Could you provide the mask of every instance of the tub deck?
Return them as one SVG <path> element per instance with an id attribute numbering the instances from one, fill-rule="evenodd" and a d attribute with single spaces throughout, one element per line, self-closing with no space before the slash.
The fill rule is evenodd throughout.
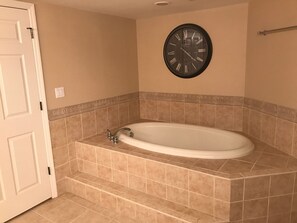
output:
<path id="1" fill-rule="evenodd" d="M 251 154 L 240 158 L 230 159 L 204 159 L 180 157 L 158 153 L 145 150 L 120 142 L 116 145 L 111 143 L 106 137 L 105 135 L 97 135 L 84 140 L 82 142 L 115 151 L 160 162 L 174 165 L 189 169 L 190 170 L 200 171 L 204 173 L 220 177 L 232 179 L 275 174 L 293 172 L 297 172 L 297 159 L 274 148 L 258 140 L 245 135 L 244 136 L 250 139 L 254 143 L 255 147 Z"/>
<path id="2" fill-rule="evenodd" d="M 98 178 L 106 181 L 108 185 L 121 185 L 124 189 L 116 193 L 108 192 L 112 200 L 128 199 L 124 196 L 130 190 L 140 193 L 139 199 L 128 201 L 128 206 L 139 205 L 146 196 L 155 197 L 159 199 L 157 203 L 171 203 L 177 205 L 179 210 L 196 211 L 213 217 L 221 222 L 234 222 L 238 223 L 254 221 L 263 222 L 273 221 L 282 222 L 277 219 L 289 219 L 285 222 L 297 222 L 297 183 L 295 183 L 297 168 L 297 160 L 293 157 L 289 156 L 278 150 L 255 139 L 251 139 L 255 146 L 254 151 L 247 156 L 235 159 L 215 160 L 179 157 L 143 150 L 120 142 L 114 146 L 104 135 L 98 135 L 75 143 L 77 157 L 76 162 L 79 176 L 68 177 L 69 192 L 86 197 L 86 192 L 81 192 L 81 187 L 90 190 L 96 189 L 98 193 L 106 193 L 106 187 L 102 192 L 102 185 L 97 188 Z M 168 209 L 167 205 L 156 208 L 147 205 L 146 207 L 164 215 L 180 219 L 179 215 L 175 211 L 163 212 Z M 96 182 L 90 182 L 82 177 L 81 173 L 96 177 Z M 181 222 L 205 222 L 196 220 L 188 221 L 181 218 Z"/>

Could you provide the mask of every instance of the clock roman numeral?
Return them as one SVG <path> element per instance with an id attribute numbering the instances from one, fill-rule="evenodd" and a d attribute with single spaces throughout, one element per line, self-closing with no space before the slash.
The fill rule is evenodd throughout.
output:
<path id="1" fill-rule="evenodd" d="M 185 73 L 188 73 L 188 66 L 186 64 L 184 67 Z"/>
<path id="2" fill-rule="evenodd" d="M 170 45 L 175 46 L 177 45 L 173 43 L 169 43 Z"/>
<path id="3" fill-rule="evenodd" d="M 206 52 L 206 49 L 198 49 L 198 53 L 201 53 Z"/>
<path id="4" fill-rule="evenodd" d="M 179 35 L 180 34 L 176 34 L 175 36 L 178 41 L 181 41 L 181 39 Z"/>
<path id="5" fill-rule="evenodd" d="M 196 59 L 201 62 L 205 61 L 201 58 L 199 57 L 198 57 Z"/>
<path id="6" fill-rule="evenodd" d="M 203 42 L 203 39 L 198 39 L 200 40 L 196 42 L 196 45 L 201 44 L 199 43 Z"/>
<path id="7" fill-rule="evenodd" d="M 177 71 L 180 71 L 181 65 L 179 62 L 176 68 Z"/>
<path id="8" fill-rule="evenodd" d="M 172 55 L 171 56 L 175 55 L 175 51 L 170 51 L 172 52 L 168 52 L 168 55 Z"/>
<path id="9" fill-rule="evenodd" d="M 187 39 L 188 35 L 187 29 L 186 29 L 183 31 L 184 39 Z"/>
<path id="10" fill-rule="evenodd" d="M 192 65 L 193 66 L 196 71 L 197 69 L 196 67 L 193 62 Z"/>
<path id="11" fill-rule="evenodd" d="M 174 59 L 170 60 L 170 64 L 172 65 L 176 63 L 177 62 L 176 58 L 172 58 Z"/>
<path id="12" fill-rule="evenodd" d="M 192 41 L 194 39 L 196 32 L 194 32 L 191 38 L 192 38 Z"/>

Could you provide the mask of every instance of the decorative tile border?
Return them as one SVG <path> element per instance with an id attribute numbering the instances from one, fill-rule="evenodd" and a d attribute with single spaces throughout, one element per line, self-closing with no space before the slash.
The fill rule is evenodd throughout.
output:
<path id="1" fill-rule="evenodd" d="M 180 102 L 185 102 L 202 104 L 223 105 L 230 105 L 241 106 L 262 112 L 283 119 L 293 122 L 297 122 L 297 109 L 287 107 L 271 103 L 249 98 L 237 96 L 229 96 L 209 95 L 187 94 L 166 93 L 148 92 L 139 92 L 139 100 L 145 99 L 150 100 L 169 101 Z"/>
<path id="2" fill-rule="evenodd" d="M 297 109 L 295 109 L 274 104 L 267 102 L 257 100 L 249 98 L 244 98 L 244 107 L 254 110 L 264 113 L 274 116 L 278 118 L 297 123 Z"/>
<path id="3" fill-rule="evenodd" d="M 92 111 L 98 108 L 108 107 L 109 106 L 135 99 L 136 100 L 155 100 L 162 101 L 181 102 L 202 104 L 219 105 L 226 105 L 241 106 L 268 114 L 283 119 L 293 122 L 297 122 L 297 109 L 290 108 L 275 104 L 271 103 L 243 97 L 237 96 L 229 96 L 209 95 L 187 94 L 169 93 L 147 92 L 137 92 L 133 93 L 107 98 L 80 104 L 49 110 L 49 119 L 50 121 L 75 115 L 83 112 Z"/>
<path id="4" fill-rule="evenodd" d="M 75 115 L 85 112 L 93 111 L 97 109 L 106 107 L 114 105 L 121 103 L 127 102 L 131 100 L 138 100 L 139 98 L 139 94 L 137 91 L 136 93 L 132 93 L 118 96 L 114 97 L 107 98 L 80 104 L 65 107 L 54 109 L 48 111 L 49 119 L 51 121 L 56 120 L 62 118 L 64 118 Z"/>
<path id="5" fill-rule="evenodd" d="M 146 92 L 139 92 L 139 99 L 142 100 L 155 100 L 164 101 L 181 102 L 185 102 L 203 104 L 224 105 L 233 105 L 242 106 L 244 101 L 244 98 L 239 96 L 223 96 L 209 95 L 187 94 L 168 93 Z"/>

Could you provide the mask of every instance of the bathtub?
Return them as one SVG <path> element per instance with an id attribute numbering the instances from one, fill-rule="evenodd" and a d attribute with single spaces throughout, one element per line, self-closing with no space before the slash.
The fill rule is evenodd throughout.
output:
<path id="1" fill-rule="evenodd" d="M 247 138 L 239 134 L 232 132 L 213 128 L 191 125 L 170 123 L 148 122 L 141 123 L 137 123 L 125 126 L 131 129 L 134 134 L 134 137 L 129 137 L 124 131 L 119 134 L 119 140 L 124 143 L 140 148 L 151 151 L 171 155 L 185 157 L 209 159 L 228 159 L 241 157 L 249 154 L 254 148 L 253 143 Z"/>

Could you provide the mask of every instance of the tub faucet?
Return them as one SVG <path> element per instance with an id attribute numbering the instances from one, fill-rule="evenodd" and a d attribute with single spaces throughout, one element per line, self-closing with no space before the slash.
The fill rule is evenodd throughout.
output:
<path id="1" fill-rule="evenodd" d="M 122 128 L 121 128 L 115 131 L 115 132 L 113 135 L 112 132 L 108 129 L 107 128 L 106 134 L 108 139 L 112 142 L 114 143 L 112 144 L 117 144 L 118 142 L 118 138 L 117 134 L 122 131 L 126 131 L 128 132 L 128 136 L 133 137 L 134 135 L 134 134 L 130 128 L 124 127 Z"/>

